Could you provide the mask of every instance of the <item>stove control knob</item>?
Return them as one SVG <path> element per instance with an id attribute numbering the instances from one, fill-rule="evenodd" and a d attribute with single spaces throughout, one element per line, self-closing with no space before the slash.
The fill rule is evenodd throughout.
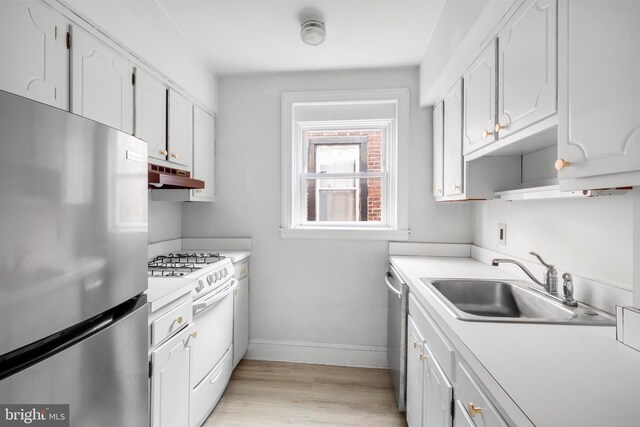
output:
<path id="1" fill-rule="evenodd" d="M 210 285 L 213 281 L 213 278 L 211 274 L 207 276 L 207 280 Z"/>
<path id="2" fill-rule="evenodd" d="M 197 281 L 199 282 L 198 283 L 196 287 L 197 290 L 200 291 L 204 289 L 205 285 L 204 281 L 201 279 Z"/>
<path id="3" fill-rule="evenodd" d="M 217 271 L 215 272 L 211 275 L 212 277 L 212 279 L 214 283 L 217 282 L 219 277 L 218 278 L 218 273 Z"/>
<path id="4" fill-rule="evenodd" d="M 228 270 L 225 266 L 224 271 L 224 276 L 226 277 L 229 273 L 228 274 Z"/>
<path id="5" fill-rule="evenodd" d="M 220 270 L 216 272 L 216 274 L 218 278 L 218 279 L 222 279 L 223 278 L 223 274 L 221 270 Z"/>

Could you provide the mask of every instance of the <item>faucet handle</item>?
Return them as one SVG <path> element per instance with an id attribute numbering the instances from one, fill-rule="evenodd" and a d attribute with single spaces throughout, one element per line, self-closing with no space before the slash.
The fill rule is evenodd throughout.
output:
<path id="1" fill-rule="evenodd" d="M 535 256 L 540 262 L 541 264 L 547 268 L 551 268 L 549 269 L 555 268 L 555 266 L 550 264 L 547 264 L 540 256 L 540 255 L 533 251 L 529 254 Z"/>
<path id="2" fill-rule="evenodd" d="M 570 306 L 578 306 L 577 301 L 573 297 L 573 289 L 574 291 L 572 276 L 568 273 L 564 273 L 562 276 L 564 282 L 563 286 L 564 298 L 563 303 Z"/>

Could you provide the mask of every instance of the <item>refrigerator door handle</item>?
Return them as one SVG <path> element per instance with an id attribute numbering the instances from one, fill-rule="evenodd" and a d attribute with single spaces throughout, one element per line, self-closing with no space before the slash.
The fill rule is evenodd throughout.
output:
<path id="1" fill-rule="evenodd" d="M 0 356 L 0 381 L 36 364 L 88 338 L 113 325 L 146 304 L 146 295 L 141 294 L 117 306 L 83 322 L 75 325 L 30 344 Z"/>
<path id="2" fill-rule="evenodd" d="M 391 276 L 392 275 L 388 272 L 387 272 L 384 279 L 386 284 L 390 291 L 391 291 L 397 295 L 398 299 L 402 299 L 402 291 L 397 289 L 390 283 L 389 279 Z"/>

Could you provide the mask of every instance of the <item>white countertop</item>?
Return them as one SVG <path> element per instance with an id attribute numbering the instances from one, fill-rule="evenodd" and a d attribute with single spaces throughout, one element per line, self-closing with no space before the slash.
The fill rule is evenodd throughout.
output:
<path id="1" fill-rule="evenodd" d="M 461 353 L 469 352 L 488 372 L 495 384 L 485 384 L 498 400 L 504 400 L 506 392 L 513 402 L 500 402 L 503 410 L 515 420 L 519 419 L 515 405 L 523 412 L 533 425 L 541 427 L 597 426 L 603 427 L 640 425 L 640 413 L 637 408 L 640 391 L 640 353 L 616 341 L 616 327 L 528 324 L 509 324 L 461 321 L 453 317 L 431 290 L 418 279 L 425 278 L 519 279 L 511 274 L 469 258 L 391 256 L 391 262 L 408 284 L 411 291 L 447 333 L 452 331 L 464 345 Z"/>

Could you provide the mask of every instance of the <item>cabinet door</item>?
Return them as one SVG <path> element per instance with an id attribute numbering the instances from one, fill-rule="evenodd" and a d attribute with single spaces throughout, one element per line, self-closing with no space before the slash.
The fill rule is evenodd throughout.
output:
<path id="1" fill-rule="evenodd" d="M 464 125 L 463 148 L 465 156 L 470 153 L 489 144 L 495 140 L 494 135 L 496 104 L 496 45 L 495 40 L 487 47 L 466 72 L 463 77 L 464 91 L 464 106 L 463 121 Z"/>
<path id="2" fill-rule="evenodd" d="M 452 424 L 452 410 L 453 388 L 440 367 L 433 357 L 432 353 L 429 352 L 428 363 L 426 369 L 424 392 L 424 426 L 431 427 L 429 426 L 450 427 Z"/>
<path id="3" fill-rule="evenodd" d="M 408 316 L 407 347 L 407 393 L 406 416 L 408 427 L 421 427 L 423 424 L 423 384 L 424 368 L 422 348 L 424 343 L 424 339 L 410 315 Z"/>
<path id="4" fill-rule="evenodd" d="M 462 82 L 458 81 L 445 97 L 444 104 L 444 195 L 448 196 L 462 194 L 464 190 L 463 187 L 463 164 L 462 141 Z"/>
<path id="5" fill-rule="evenodd" d="M 233 350 L 234 352 L 233 361 L 234 367 L 238 363 L 247 352 L 249 341 L 249 278 L 245 277 L 239 280 L 239 284 L 234 294 L 234 326 Z"/>
<path id="6" fill-rule="evenodd" d="M 444 142 L 444 105 L 442 101 L 433 107 L 433 169 L 433 196 L 436 198 L 443 196 L 443 182 Z"/>
<path id="7" fill-rule="evenodd" d="M 0 1 L 0 40 L 4 41 L 0 45 L 0 89 L 9 92 L 57 107 L 66 109 L 68 100 L 66 95 L 68 91 L 67 64 L 67 55 L 65 40 L 68 26 L 63 17 L 41 1 L 8 1 Z"/>
<path id="8" fill-rule="evenodd" d="M 476 426 L 468 415 L 466 410 L 464 406 L 458 399 L 455 404 L 455 416 L 453 426 L 456 427 L 476 427 Z"/>
<path id="9" fill-rule="evenodd" d="M 498 41 L 499 57 L 498 122 L 501 128 L 498 133 L 499 139 L 557 113 L 557 59 L 556 55 L 557 31 L 556 27 L 557 15 L 557 5 L 555 0 L 527 0 L 499 33 Z"/>
<path id="10" fill-rule="evenodd" d="M 170 88 L 168 95 L 169 96 L 168 125 L 168 141 L 169 161 L 181 165 L 191 172 L 193 147 L 193 105 L 184 97 Z"/>
<path id="11" fill-rule="evenodd" d="M 559 157 L 573 164 L 559 172 L 561 187 L 565 178 L 581 178 L 636 171 L 640 170 L 640 82 L 640 51 L 638 45 L 640 38 L 640 2 L 628 0 L 614 3 L 604 0 L 574 1 L 560 0 L 559 7 L 561 32 L 559 42 L 561 91 L 560 96 L 559 141 L 558 147 Z M 640 179 L 619 176 L 608 182 L 594 182 L 585 188 L 633 185 L 640 185 Z"/>
<path id="12" fill-rule="evenodd" d="M 156 159 L 167 160 L 166 119 L 167 89 L 165 85 L 141 69 L 136 69 L 135 97 L 135 126 L 134 135 L 148 143 L 148 156 Z"/>
<path id="13" fill-rule="evenodd" d="M 213 201 L 214 197 L 215 157 L 215 121 L 214 117 L 199 108 L 194 106 L 193 113 L 193 177 L 205 181 L 205 188 L 202 189 L 192 190 L 192 201 Z"/>
<path id="14" fill-rule="evenodd" d="M 151 353 L 151 359 L 153 366 L 153 372 L 151 380 L 151 427 L 189 427 L 189 400 L 191 392 L 190 380 L 191 334 L 194 328 L 193 326 L 181 332 Z"/>
<path id="15" fill-rule="evenodd" d="M 128 60 L 102 42 L 78 27 L 72 27 L 71 54 L 71 112 L 86 117 L 131 134 L 133 133 L 133 68 Z"/>

